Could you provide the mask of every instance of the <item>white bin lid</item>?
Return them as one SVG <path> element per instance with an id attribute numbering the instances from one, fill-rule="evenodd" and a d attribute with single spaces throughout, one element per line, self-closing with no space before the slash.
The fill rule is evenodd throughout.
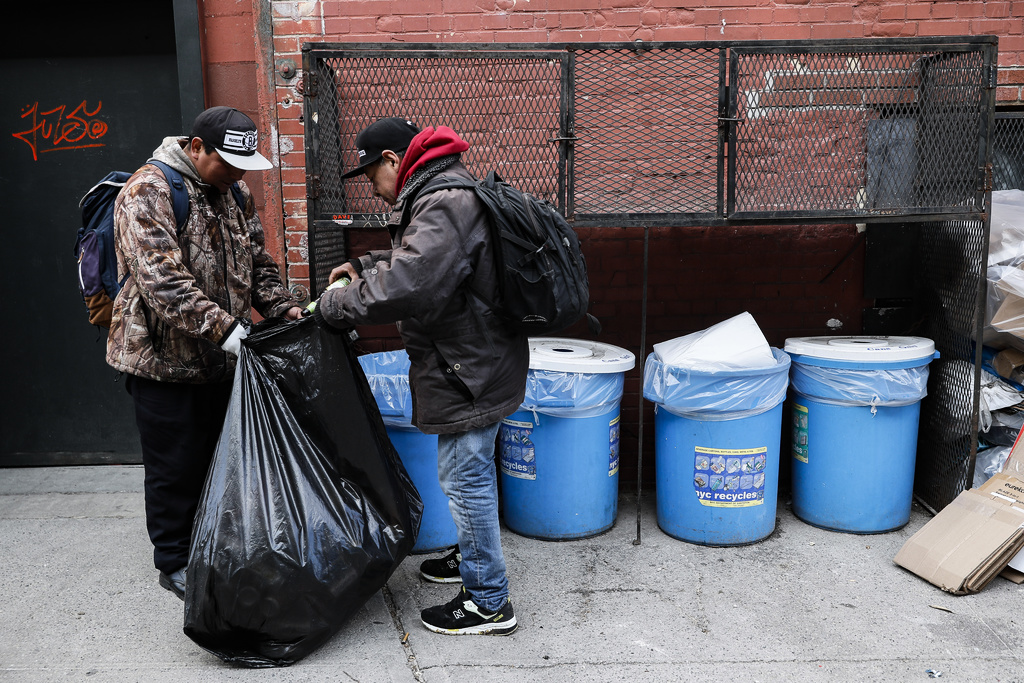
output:
<path id="1" fill-rule="evenodd" d="M 786 340 L 784 349 L 786 353 L 806 356 L 823 359 L 872 363 L 914 360 L 934 356 L 935 346 L 932 340 L 918 337 L 896 336 L 821 336 L 792 338 Z"/>
<path id="2" fill-rule="evenodd" d="M 626 349 L 594 341 L 556 338 L 538 337 L 529 339 L 530 349 L 530 369 L 556 371 L 587 373 L 609 373 L 624 372 L 633 368 L 635 364 L 635 356 Z"/>

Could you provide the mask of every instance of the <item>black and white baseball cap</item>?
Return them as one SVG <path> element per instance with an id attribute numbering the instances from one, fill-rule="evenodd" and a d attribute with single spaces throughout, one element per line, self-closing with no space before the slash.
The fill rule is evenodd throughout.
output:
<path id="1" fill-rule="evenodd" d="M 222 158 L 230 165 L 243 170 L 264 170 L 272 168 L 273 164 L 257 151 L 258 133 L 256 126 L 250 118 L 235 108 L 223 106 L 216 106 L 203 111 L 194 121 L 191 136 L 200 138 L 203 142 L 214 147 Z"/>
<path id="2" fill-rule="evenodd" d="M 410 120 L 404 117 L 390 117 L 376 121 L 360 131 L 356 137 L 357 159 L 357 165 L 341 176 L 344 178 L 349 178 L 364 172 L 366 168 L 380 159 L 385 150 L 390 150 L 397 153 L 405 152 L 413 138 L 420 133 L 420 128 Z"/>

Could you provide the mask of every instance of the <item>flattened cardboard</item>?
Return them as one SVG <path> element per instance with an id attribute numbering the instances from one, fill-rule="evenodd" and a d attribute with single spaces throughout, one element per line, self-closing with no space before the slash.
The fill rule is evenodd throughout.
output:
<path id="1" fill-rule="evenodd" d="M 944 590 L 959 595 L 978 592 L 1007 566 L 1008 562 L 1024 547 L 1024 481 L 1005 474 L 997 474 L 980 488 L 963 492 L 907 541 L 894 558 L 894 562 Z"/>

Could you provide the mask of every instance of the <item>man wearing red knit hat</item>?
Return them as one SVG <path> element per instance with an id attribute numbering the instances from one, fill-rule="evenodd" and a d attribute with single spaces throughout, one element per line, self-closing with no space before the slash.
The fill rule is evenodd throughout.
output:
<path id="1" fill-rule="evenodd" d="M 509 330 L 486 302 L 499 299 L 493 249 L 485 209 L 471 189 L 430 190 L 431 184 L 447 178 L 472 179 L 460 156 L 470 146 L 447 126 L 420 128 L 405 118 L 382 118 L 357 135 L 358 165 L 342 177 L 366 174 L 375 194 L 394 207 L 388 225 L 393 249 L 368 253 L 333 270 L 330 281 L 346 276 L 353 282 L 347 286 L 326 291 L 314 312 L 333 327 L 397 323 L 411 362 L 409 377 L 413 406 L 412 423 L 426 434 L 438 434 L 438 474 L 458 531 L 458 544 L 448 557 L 422 562 L 421 575 L 428 580 L 441 583 L 462 581 L 463 587 L 451 602 L 423 610 L 420 619 L 429 630 L 449 634 L 507 635 L 518 628 L 509 593 L 500 537 L 494 447 L 500 421 L 517 410 L 524 399 L 529 360 L 527 336 Z"/>

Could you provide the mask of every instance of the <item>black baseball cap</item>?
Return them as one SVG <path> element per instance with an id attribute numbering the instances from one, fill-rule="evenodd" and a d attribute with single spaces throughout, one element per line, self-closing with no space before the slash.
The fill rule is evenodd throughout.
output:
<path id="1" fill-rule="evenodd" d="M 214 147 L 222 158 L 230 165 L 243 170 L 264 170 L 272 168 L 273 164 L 257 151 L 258 132 L 254 123 L 249 117 L 235 108 L 224 106 L 216 106 L 203 111 L 194 121 L 190 137 L 198 137 L 205 143 Z"/>
<path id="2" fill-rule="evenodd" d="M 405 151 L 414 137 L 420 133 L 420 129 L 410 120 L 403 117 L 390 117 L 381 119 L 371 124 L 358 133 L 356 137 L 356 142 L 358 165 L 341 176 L 348 179 L 363 172 L 366 168 L 379 160 L 386 149 L 397 153 Z"/>

